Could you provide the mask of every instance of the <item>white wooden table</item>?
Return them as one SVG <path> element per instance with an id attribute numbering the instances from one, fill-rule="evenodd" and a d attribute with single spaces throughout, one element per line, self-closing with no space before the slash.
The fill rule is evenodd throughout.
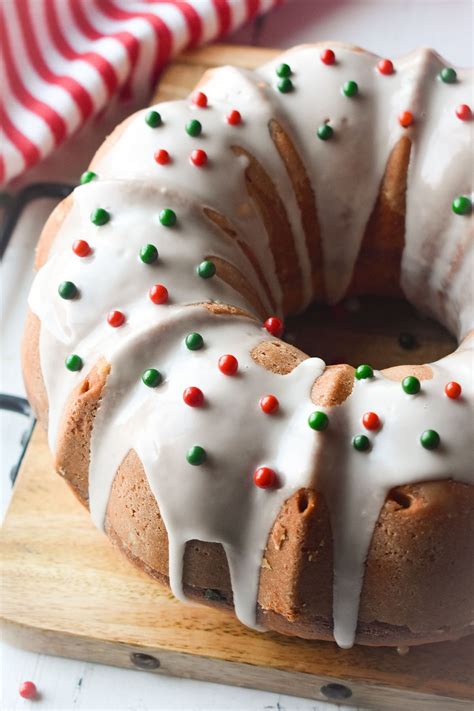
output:
<path id="1" fill-rule="evenodd" d="M 18 696 L 18 687 L 23 680 L 33 680 L 42 694 L 35 707 L 47 711 L 72 709 L 130 711 L 326 711 L 333 707 L 323 703 L 257 691 L 118 669 L 31 653 L 16 649 L 0 642 L 0 710 L 26 709 L 31 703 Z M 466 67 L 473 63 L 472 25 L 473 21 L 473 4 L 468 0 L 292 0 L 270 15 L 239 31 L 229 40 L 236 43 L 278 47 L 286 47 L 308 41 L 335 39 L 353 42 L 388 57 L 400 55 L 422 45 L 435 47 L 450 63 Z M 27 293 L 32 276 L 33 251 L 40 227 L 54 204 L 48 200 L 42 200 L 32 204 L 24 214 L 3 261 L 1 279 L 2 289 L 1 374 L 0 391 L 19 395 L 24 394 L 19 365 L 19 347 L 26 306 Z M 74 181 L 101 138 L 97 129 L 82 136 L 75 147 L 67 147 L 67 162 L 60 154 L 35 170 L 36 176 L 30 174 L 29 181 L 38 177 Z M 1 512 L 5 512 L 10 495 L 8 471 L 20 452 L 20 440 L 25 424 L 21 417 L 2 413 L 0 417 L 1 433 Z M 101 134 L 107 133 L 102 123 Z"/>

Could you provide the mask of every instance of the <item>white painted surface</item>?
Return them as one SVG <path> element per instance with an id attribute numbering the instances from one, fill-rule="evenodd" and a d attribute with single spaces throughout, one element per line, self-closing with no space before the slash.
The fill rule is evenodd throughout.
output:
<path id="1" fill-rule="evenodd" d="M 31 653 L 15 649 L 0 641 L 0 710 L 7 711 L 33 707 L 18 695 L 18 688 L 23 680 L 34 680 L 42 696 L 34 708 L 50 711 L 74 709 L 128 711 L 319 711 L 329 711 L 332 707 L 323 703 L 221 685 L 167 677 L 149 673 L 129 671 Z M 421 45 L 432 46 L 454 65 L 467 66 L 473 63 L 472 31 L 474 6 L 470 0 L 292 0 L 268 17 L 237 33 L 231 40 L 237 43 L 281 47 L 328 38 L 352 42 L 389 57 L 399 55 Z M 46 199 L 32 204 L 18 226 L 1 268 L 1 284 L 0 391 L 19 395 L 24 393 L 19 364 L 19 348 L 28 292 L 32 277 L 33 250 L 40 229 L 53 204 Z M 26 424 L 20 416 L 2 413 L 0 417 L 1 513 L 5 511 L 10 496 L 9 471 L 20 450 L 19 440 Z M 34 177 L 65 179 L 78 174 L 100 137 L 96 126 L 93 138 L 82 136 L 78 148 L 68 146 L 67 168 L 60 154 L 36 170 Z M 348 707 L 338 707 L 343 711 L 348 711 Z"/>

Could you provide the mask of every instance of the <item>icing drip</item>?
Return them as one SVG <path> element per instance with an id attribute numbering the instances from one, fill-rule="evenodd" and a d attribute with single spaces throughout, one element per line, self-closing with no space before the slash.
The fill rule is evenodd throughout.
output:
<path id="1" fill-rule="evenodd" d="M 314 432 L 306 422 L 314 409 L 310 389 L 325 367 L 319 358 L 306 359 L 286 377 L 266 371 L 250 357 L 254 347 L 271 337 L 253 318 L 254 310 L 242 293 L 209 271 L 198 276 L 195 268 L 205 260 L 220 259 L 237 268 L 270 313 L 270 299 L 255 269 L 263 270 L 280 314 L 284 288 L 261 216 L 248 194 L 245 174 L 249 159 L 232 151 L 237 145 L 260 162 L 281 197 L 291 225 L 301 282 L 301 306 L 311 300 L 311 268 L 295 190 L 269 132 L 269 122 L 276 118 L 292 138 L 313 187 L 319 223 L 327 300 L 339 301 L 349 284 L 390 153 L 403 135 L 413 142 L 408 177 L 406 231 L 401 275 L 404 292 L 415 305 L 433 314 L 463 338 L 473 326 L 473 259 L 472 220 L 451 211 L 453 197 L 472 194 L 469 153 L 473 121 L 460 121 L 453 108 L 468 98 L 468 72 L 458 71 L 458 83 L 445 85 L 436 77 L 444 63 L 426 49 L 397 61 L 393 75 L 379 72 L 375 55 L 337 48 L 335 63 L 321 61 L 318 46 L 294 49 L 254 73 L 225 67 L 207 75 L 201 87 L 208 97 L 206 109 L 186 100 L 158 105 L 162 123 L 153 128 L 142 111 L 130 119 L 97 155 L 92 167 L 99 177 L 75 190 L 71 209 L 57 235 L 48 263 L 37 274 L 30 296 L 30 307 L 41 320 L 40 347 L 41 368 L 49 403 L 49 442 L 54 453 L 59 425 L 71 392 L 102 357 L 111 367 L 94 422 L 89 476 L 91 513 L 97 526 L 103 525 L 115 472 L 132 449 L 137 453 L 159 506 L 169 536 L 169 574 L 173 593 L 181 598 L 184 544 L 190 539 L 222 543 L 228 559 L 237 617 L 255 627 L 260 566 L 268 535 L 281 506 L 298 488 L 311 486 L 324 495 L 330 512 L 334 549 L 334 637 L 343 648 L 354 643 L 365 563 L 375 525 L 388 491 L 395 486 L 427 480 L 453 479 L 474 484 L 469 444 L 474 413 L 472 338 L 459 351 L 431 366 L 432 375 L 415 395 L 406 395 L 400 384 L 375 371 L 373 379 L 356 380 L 351 396 L 336 408 L 317 408 L 329 415 L 328 429 Z M 270 467 L 277 474 L 277 486 L 263 490 L 253 484 L 252 473 L 258 466 Z M 291 67 L 292 92 L 280 93 L 276 68 L 283 62 Z M 244 309 L 251 316 L 217 315 L 201 305 L 221 303 Z M 228 236 L 204 216 L 203 207 L 225 216 L 235 234 Z M 182 393 L 190 385 L 204 393 L 203 407 L 188 407 Z M 420 443 L 421 433 L 431 428 L 442 438 L 438 450 L 427 450 Z M 238 374 L 227 376 L 216 365 L 223 354 L 238 358 Z M 278 412 L 268 417 L 258 404 L 261 397 L 271 393 L 279 400 Z M 194 444 L 204 448 L 208 459 L 193 467 L 185 457 Z M 153 367 L 164 377 L 157 387 L 146 387 L 140 376 Z M 444 395 L 444 386 L 452 380 L 462 383 L 462 397 L 454 401 Z M 205 347 L 193 352 L 183 342 L 191 331 L 201 333 Z M 168 300 L 155 304 L 147 293 L 156 283 L 167 288 Z M 378 430 L 364 430 L 361 417 L 370 410 L 381 419 Z M 58 285 L 67 280 L 79 289 L 76 298 L 59 298 Z M 195 148 L 206 151 L 208 163 L 198 168 L 188 159 Z M 158 258 L 145 264 L 138 255 L 148 243 L 157 248 Z M 63 363 L 73 352 L 81 358 L 82 371 L 69 370 Z M 106 315 L 117 309 L 124 315 L 124 323 L 111 328 Z M 413 112 L 414 125 L 405 130 L 397 118 L 402 111 Z M 358 433 L 368 436 L 369 449 L 357 450 L 351 442 Z M 159 222 L 164 208 L 177 214 L 176 224 Z M 340 88 L 349 81 L 357 82 L 357 94 L 345 95 Z M 83 257 L 73 246 L 80 239 L 88 243 Z M 199 120 L 203 129 L 184 130 L 191 119 Z M 241 121 L 232 125 L 225 120 L 236 109 Z M 239 239 L 252 249 L 257 265 L 239 244 Z M 334 130 L 321 133 L 326 140 L 318 138 L 317 129 L 327 124 Z"/>

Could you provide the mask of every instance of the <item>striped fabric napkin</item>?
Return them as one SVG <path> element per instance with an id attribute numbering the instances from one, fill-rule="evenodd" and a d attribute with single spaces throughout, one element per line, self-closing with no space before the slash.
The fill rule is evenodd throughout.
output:
<path id="1" fill-rule="evenodd" d="M 0 183 L 4 184 L 23 173 L 48 155 L 94 116 L 106 109 L 113 100 L 129 100 L 141 93 L 144 100 L 155 84 L 160 71 L 169 60 L 182 50 L 222 37 L 252 18 L 273 8 L 283 0 L 1 0 L 1 32 L 2 92 L 0 107 L 1 152 L 0 157 Z"/>

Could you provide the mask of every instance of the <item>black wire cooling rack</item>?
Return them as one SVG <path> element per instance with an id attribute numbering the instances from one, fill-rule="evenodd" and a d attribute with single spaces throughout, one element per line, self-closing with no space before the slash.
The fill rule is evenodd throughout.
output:
<path id="1" fill-rule="evenodd" d="M 30 184 L 14 195 L 4 192 L 0 194 L 0 206 L 5 212 L 0 229 L 0 258 L 2 260 L 17 224 L 25 208 L 34 200 L 44 198 L 55 198 L 59 200 L 63 199 L 71 193 L 75 186 L 65 183 L 43 182 Z M 36 422 L 28 401 L 22 397 L 9 394 L 0 393 L 0 409 L 24 416 L 27 420 L 27 426 L 21 437 L 21 449 L 19 457 L 10 470 L 10 477 L 12 485 L 15 481 Z"/>

